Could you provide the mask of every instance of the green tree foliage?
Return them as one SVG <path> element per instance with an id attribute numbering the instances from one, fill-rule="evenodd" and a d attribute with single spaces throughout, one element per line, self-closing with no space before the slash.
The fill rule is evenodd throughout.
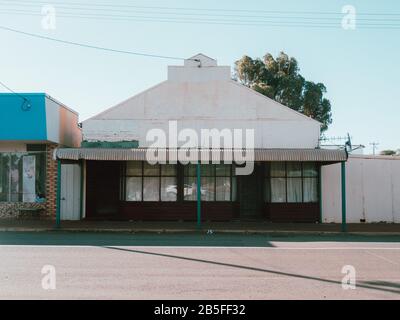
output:
<path id="1" fill-rule="evenodd" d="M 380 152 L 380 155 L 387 155 L 385 156 L 397 155 L 397 152 L 394 150 L 384 150 Z"/>
<path id="2" fill-rule="evenodd" d="M 235 62 L 235 76 L 240 82 L 262 94 L 267 96 L 284 105 L 313 118 L 322 123 L 321 131 L 325 131 L 332 121 L 331 114 L 331 105 L 329 100 L 323 97 L 327 88 L 321 83 L 315 83 L 311 81 L 307 81 L 299 72 L 299 67 L 296 59 L 282 52 L 275 58 L 268 52 L 262 60 L 258 58 L 254 59 L 248 56 L 244 56 L 239 60 Z"/>

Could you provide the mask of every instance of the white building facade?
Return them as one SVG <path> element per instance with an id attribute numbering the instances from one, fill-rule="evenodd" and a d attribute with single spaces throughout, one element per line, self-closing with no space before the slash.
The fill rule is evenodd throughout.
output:
<path id="1" fill-rule="evenodd" d="M 83 122 L 84 140 L 137 140 L 140 147 L 148 147 L 150 143 L 145 140 L 150 129 L 159 128 L 168 132 L 168 121 L 177 121 L 178 131 L 187 128 L 195 129 L 200 137 L 200 129 L 255 129 L 255 148 L 314 148 L 318 147 L 320 131 L 320 123 L 274 101 L 246 87 L 231 79 L 231 71 L 229 66 L 218 66 L 216 61 L 203 55 L 199 54 L 185 61 L 184 66 L 169 66 L 167 80 L 87 120 Z"/>
<path id="2" fill-rule="evenodd" d="M 346 168 L 347 154 L 346 150 L 324 150 L 319 147 L 320 123 L 242 85 L 232 79 L 230 66 L 218 66 L 217 61 L 202 54 L 186 59 L 183 66 L 169 66 L 167 80 L 100 113 L 82 123 L 84 146 L 80 148 L 59 149 L 56 153 L 57 160 L 70 164 L 74 162 L 84 168 L 82 187 L 83 202 L 80 217 L 90 219 L 143 220 L 266 220 L 274 222 L 341 222 L 348 215 L 351 222 L 378 221 L 377 213 L 360 215 L 358 194 L 355 185 L 359 183 L 357 176 L 357 166 L 352 158 Z M 224 155 L 221 163 L 198 163 L 200 157 L 190 164 L 180 162 L 169 153 L 181 147 L 190 147 L 200 154 L 206 152 L 212 155 L 233 149 L 232 156 Z M 235 170 L 239 165 L 233 156 L 247 147 L 254 151 L 252 161 L 255 169 L 248 175 L 237 175 Z M 146 155 L 150 148 L 168 152 L 167 164 L 149 164 Z M 393 209 L 381 221 L 398 221 L 398 185 L 394 184 L 392 196 Z M 204 130 L 232 132 L 232 140 L 218 136 L 218 146 L 208 139 L 202 139 Z M 242 144 L 235 144 L 235 130 L 241 133 Z M 154 132 L 165 132 L 165 139 L 155 139 Z M 363 204 L 373 210 L 373 197 Z M 343 185 L 342 173 L 347 169 L 347 185 Z M 341 198 L 342 191 L 347 193 L 347 205 Z M 370 197 L 378 196 L 364 187 Z M 245 134 L 246 130 L 253 132 L 252 137 Z M 400 174 L 395 167 L 393 174 Z"/>

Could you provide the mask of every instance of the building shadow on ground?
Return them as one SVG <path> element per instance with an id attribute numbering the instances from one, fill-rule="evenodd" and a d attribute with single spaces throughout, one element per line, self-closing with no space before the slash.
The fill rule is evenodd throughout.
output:
<path id="1" fill-rule="evenodd" d="M 136 254 L 149 255 L 165 258 L 176 259 L 195 262 L 214 265 L 258 272 L 262 272 L 276 275 L 322 282 L 327 283 L 333 284 L 341 286 L 343 282 L 334 280 L 311 276 L 268 269 L 249 266 L 202 259 L 188 257 L 147 251 L 124 248 L 106 246 L 102 248 L 113 250 L 117 250 Z M 400 283 L 397 283 L 385 281 L 364 281 L 356 284 L 357 287 L 367 289 L 388 292 L 398 294 L 400 295 Z"/>
<path id="2" fill-rule="evenodd" d="M 375 236 L 359 235 L 323 235 L 283 234 L 278 235 L 264 234 L 229 233 L 215 232 L 209 235 L 205 232 L 189 233 L 182 232 L 178 233 L 146 232 L 84 232 L 64 231 L 30 232 L 8 232 L 0 232 L 0 245 L 67 245 L 71 246 L 75 245 L 98 246 L 182 246 L 231 247 L 275 247 L 274 242 L 355 242 L 364 243 L 371 242 L 396 242 L 400 242 L 400 236 L 392 235 L 379 235 Z"/>

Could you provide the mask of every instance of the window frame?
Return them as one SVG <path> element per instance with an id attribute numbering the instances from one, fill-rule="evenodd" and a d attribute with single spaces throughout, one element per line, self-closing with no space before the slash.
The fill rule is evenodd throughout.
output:
<path id="1" fill-rule="evenodd" d="M 189 163 L 185 165 L 179 164 L 166 164 L 175 166 L 175 174 L 163 174 L 162 166 L 164 166 L 164 164 L 154 164 L 159 167 L 159 172 L 157 176 L 152 176 L 144 175 L 144 169 L 146 161 L 131 161 L 140 163 L 140 174 L 128 174 L 128 165 L 129 161 L 125 161 L 120 172 L 121 177 L 120 188 L 120 201 L 123 201 L 132 203 L 155 202 L 187 203 L 198 201 L 195 199 L 185 199 L 184 195 L 185 181 L 186 177 L 191 177 L 197 179 L 196 164 Z M 211 172 L 204 174 L 205 170 L 201 170 L 201 178 L 205 178 L 209 177 L 214 179 L 213 184 L 214 189 L 213 192 L 213 200 L 206 200 L 202 199 L 202 202 L 214 202 L 228 203 L 237 202 L 237 185 L 236 188 L 236 199 L 233 201 L 233 182 L 238 183 L 238 179 L 233 180 L 236 177 L 234 172 L 235 168 L 234 164 L 201 164 L 211 166 Z M 159 186 L 158 200 L 154 201 L 144 201 L 144 177 L 158 177 Z M 161 179 L 164 177 L 168 177 L 175 178 L 177 193 L 175 200 L 171 201 L 162 200 L 161 191 L 162 193 L 162 186 Z M 131 177 L 141 177 L 141 193 L 140 200 L 127 200 L 127 178 Z M 230 187 L 229 194 L 229 200 L 217 200 L 217 178 L 229 178 Z M 229 166 L 229 170 L 224 170 L 224 173 L 217 175 L 217 165 L 224 165 Z"/>
<path id="2" fill-rule="evenodd" d="M 0 164 L 1 183 L 7 182 L 6 192 L 2 192 L 2 198 L 0 198 L 0 203 L 38 203 L 38 197 L 43 201 L 47 201 L 47 190 L 46 186 L 47 180 L 47 146 L 43 144 L 38 145 L 27 145 L 27 151 L 13 152 L 1 152 L 2 160 Z M 23 158 L 26 156 L 35 156 L 35 189 L 34 191 L 35 201 L 24 201 L 23 182 Z M 18 173 L 18 188 L 16 192 L 13 192 L 12 171 L 17 169 Z M 39 152 L 29 146 L 39 146 Z M 7 170 L 2 170 L 3 166 L 5 167 L 5 163 L 7 163 Z M 16 162 L 16 166 L 12 164 Z"/>
<path id="3" fill-rule="evenodd" d="M 271 163 L 278 163 L 280 162 L 264 162 L 264 177 L 263 181 L 264 193 L 266 188 L 266 183 L 269 183 L 269 196 L 266 200 L 266 192 L 263 197 L 265 203 L 281 204 L 286 203 L 286 204 L 293 203 L 320 203 L 320 197 L 319 191 L 320 178 L 319 180 L 320 172 L 318 162 L 306 162 L 282 161 L 280 163 L 284 162 L 285 175 L 272 175 L 271 172 L 272 167 Z M 272 192 L 271 179 L 275 179 L 273 178 L 285 179 L 285 201 L 279 202 L 272 201 Z M 301 179 L 301 202 L 296 202 L 288 201 L 289 196 L 288 193 L 288 183 L 289 179 Z M 316 179 L 316 189 L 317 200 L 304 202 L 304 185 L 306 178 Z M 301 176 L 288 176 L 288 162 L 300 163 L 301 172 Z M 304 175 L 304 163 L 314 163 L 315 175 Z"/>
<path id="4" fill-rule="evenodd" d="M 176 164 L 165 164 L 167 165 L 171 165 L 175 166 L 175 175 L 169 174 L 163 174 L 162 169 L 163 164 L 155 164 L 158 168 L 158 175 L 145 175 L 145 165 L 146 161 L 126 161 L 123 166 L 123 170 L 121 170 L 122 177 L 121 181 L 122 190 L 120 193 L 120 200 L 123 201 L 135 203 L 152 202 L 178 202 L 178 194 L 175 200 L 171 201 L 162 200 L 161 191 L 161 181 L 163 177 L 171 177 L 176 179 L 177 189 L 178 193 L 178 165 Z M 127 178 L 131 178 L 129 177 L 134 177 L 141 178 L 141 193 L 140 200 L 127 200 L 126 193 L 126 184 Z M 149 178 L 158 178 L 158 200 L 144 200 L 144 181 L 146 177 Z M 140 163 L 140 174 L 128 174 L 128 170 L 127 170 L 129 162 L 136 163 Z"/>
<path id="5" fill-rule="evenodd" d="M 205 178 L 209 177 L 214 179 L 214 183 L 213 200 L 201 200 L 207 202 L 211 202 L 232 203 L 238 201 L 233 199 L 233 180 L 235 167 L 233 163 L 231 164 L 223 164 L 225 163 L 218 164 L 209 164 L 201 164 L 201 166 L 211 166 L 213 172 L 210 174 L 203 175 L 204 170 L 201 170 L 201 178 Z M 217 200 L 217 178 L 229 178 L 230 185 L 229 196 L 229 200 Z M 189 166 L 193 166 L 195 169 L 197 165 L 192 163 L 183 166 L 183 186 L 186 177 L 195 177 L 197 182 L 197 176 L 196 171 L 193 175 L 190 172 L 186 175 L 185 167 L 186 169 Z M 229 166 L 229 175 L 226 174 L 222 175 L 217 175 L 217 165 Z M 183 193 L 182 198 L 182 202 L 194 202 L 197 200 L 185 199 Z M 237 178 L 236 181 L 237 184 Z"/>

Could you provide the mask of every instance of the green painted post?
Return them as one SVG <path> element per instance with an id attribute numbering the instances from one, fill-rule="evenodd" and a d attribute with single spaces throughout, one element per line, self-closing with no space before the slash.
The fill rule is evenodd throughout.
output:
<path id="1" fill-rule="evenodd" d="M 196 167 L 197 177 L 197 228 L 200 229 L 201 229 L 201 173 L 200 162 L 198 162 Z"/>
<path id="2" fill-rule="evenodd" d="M 80 218 L 82 221 L 83 215 L 83 204 L 84 198 L 83 200 L 84 194 L 84 167 L 86 163 L 83 159 L 80 163 Z"/>
<path id="3" fill-rule="evenodd" d="M 322 223 L 323 215 L 322 197 L 322 165 L 320 165 L 319 168 L 318 186 L 319 192 L 319 209 L 320 213 L 319 218 L 319 222 Z"/>
<path id="4" fill-rule="evenodd" d="M 61 161 L 59 160 L 57 160 L 57 183 L 56 202 L 56 228 L 60 228 L 61 219 L 60 214 L 60 207 L 61 203 L 60 199 L 61 195 Z"/>
<path id="5" fill-rule="evenodd" d="M 342 232 L 346 232 L 347 231 L 346 218 L 346 173 L 345 162 L 341 162 L 341 186 L 342 206 L 342 221 L 341 230 Z"/>

